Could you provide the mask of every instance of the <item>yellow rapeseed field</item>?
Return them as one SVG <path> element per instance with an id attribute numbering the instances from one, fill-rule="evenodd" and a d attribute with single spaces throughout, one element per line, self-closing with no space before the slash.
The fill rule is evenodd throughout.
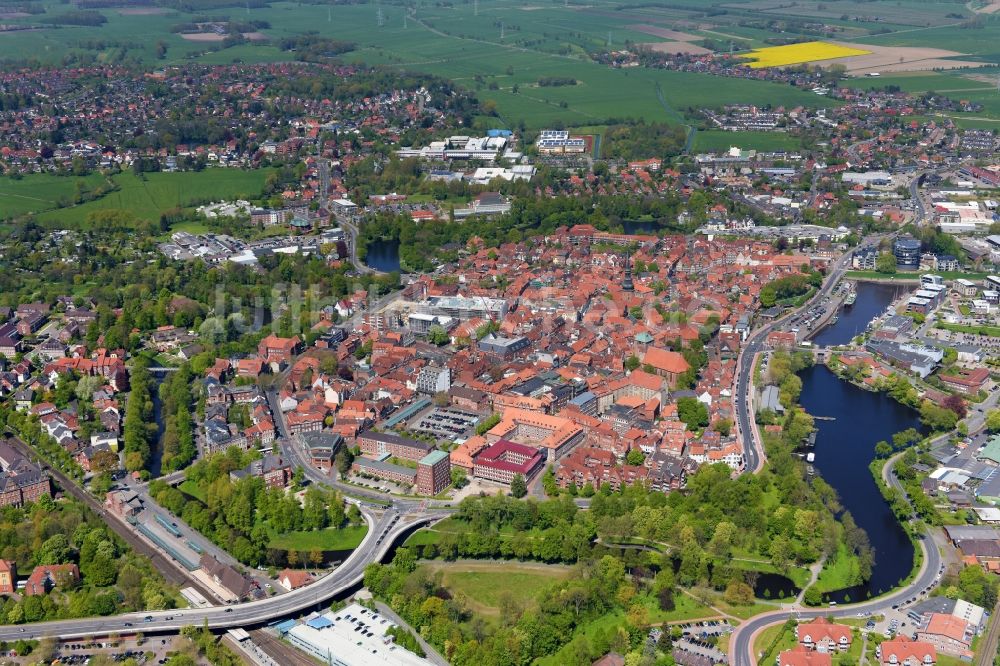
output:
<path id="1" fill-rule="evenodd" d="M 870 51 L 843 46 L 828 42 L 814 41 L 781 46 L 756 49 L 742 57 L 752 60 L 748 65 L 752 68 L 766 68 L 784 66 L 851 56 L 866 55 L 872 53 Z"/>

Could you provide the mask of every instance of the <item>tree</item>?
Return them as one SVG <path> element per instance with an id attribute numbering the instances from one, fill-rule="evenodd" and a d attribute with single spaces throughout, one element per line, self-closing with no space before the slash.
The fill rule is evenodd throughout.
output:
<path id="1" fill-rule="evenodd" d="M 967 413 L 967 409 L 965 401 L 960 396 L 954 395 L 948 395 L 942 403 L 942 406 L 954 412 L 959 419 L 964 418 Z"/>
<path id="2" fill-rule="evenodd" d="M 733 605 L 752 605 L 754 602 L 754 590 L 746 583 L 738 580 L 734 580 L 727 585 L 724 595 L 726 602 Z"/>
<path id="3" fill-rule="evenodd" d="M 526 496 L 528 491 L 524 477 L 520 474 L 516 474 L 511 481 L 510 488 L 512 496 L 516 498 L 522 498 Z"/>
<path id="4" fill-rule="evenodd" d="M 804 597 L 804 602 L 810 606 L 819 606 L 822 602 L 822 594 L 815 586 L 811 586 L 806 591 Z"/>
<path id="5" fill-rule="evenodd" d="M 631 372 L 637 369 L 641 364 L 640 360 L 634 353 L 625 359 L 624 364 L 625 369 Z"/>
<path id="6" fill-rule="evenodd" d="M 709 421 L 709 416 L 707 406 L 695 398 L 691 397 L 682 397 L 677 402 L 677 408 L 678 418 L 683 422 L 687 424 L 693 429 L 702 428 L 708 425 Z"/>
<path id="7" fill-rule="evenodd" d="M 895 256 L 890 252 L 883 252 L 878 257 L 876 261 L 876 269 L 879 273 L 890 274 L 895 274 L 897 270 L 897 265 Z"/>
<path id="8" fill-rule="evenodd" d="M 456 466 L 452 466 L 450 471 L 450 475 L 453 487 L 459 489 L 468 484 L 467 473 L 464 469 Z"/>
<path id="9" fill-rule="evenodd" d="M 428 341 L 438 346 L 444 346 L 450 341 L 450 337 L 445 329 L 439 325 L 432 325 L 428 331 Z"/>
<path id="10" fill-rule="evenodd" d="M 920 407 L 920 417 L 922 423 L 936 432 L 946 432 L 954 429 L 959 417 L 956 413 L 949 409 L 935 404 L 929 400 L 924 400 Z"/>
<path id="11" fill-rule="evenodd" d="M 993 409 L 988 412 L 985 419 L 985 426 L 990 433 L 995 433 L 1000 432 L 1000 409 Z"/>
<path id="12" fill-rule="evenodd" d="M 730 435 L 733 425 L 733 420 L 726 418 L 722 418 L 715 421 L 712 426 L 713 430 L 720 433 L 723 437 L 727 437 Z"/>
<path id="13" fill-rule="evenodd" d="M 635 466 L 642 465 L 645 459 L 645 457 L 642 451 L 638 449 L 630 449 L 625 457 L 626 464 Z"/>
<path id="14" fill-rule="evenodd" d="M 874 450 L 875 454 L 878 458 L 887 458 L 891 455 L 893 450 L 891 445 L 887 442 L 885 440 L 881 440 L 875 444 Z"/>

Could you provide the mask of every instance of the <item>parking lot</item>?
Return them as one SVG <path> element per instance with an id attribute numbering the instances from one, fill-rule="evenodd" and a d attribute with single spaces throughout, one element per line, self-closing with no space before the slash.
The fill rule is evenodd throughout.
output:
<path id="1" fill-rule="evenodd" d="M 53 663 L 86 665 L 91 663 L 96 656 L 100 655 L 109 659 L 113 662 L 123 662 L 130 658 L 141 664 L 164 664 L 168 659 L 168 655 L 176 651 L 189 642 L 185 639 L 175 636 L 162 638 L 148 638 L 139 643 L 132 637 L 117 640 L 89 641 L 70 641 L 60 644 Z M 21 663 L 35 664 L 37 660 L 30 655 Z"/>
<path id="2" fill-rule="evenodd" d="M 430 434 L 438 438 L 454 440 L 468 433 L 478 424 L 482 417 L 477 414 L 452 408 L 438 408 L 422 416 L 409 426 L 411 430 Z"/>
<path id="3" fill-rule="evenodd" d="M 727 654 L 716 647 L 718 637 L 731 633 L 734 628 L 725 620 L 712 620 L 703 622 L 679 625 L 682 631 L 682 637 L 674 642 L 675 647 L 683 651 L 709 658 L 716 663 L 725 663 L 729 660 Z"/>

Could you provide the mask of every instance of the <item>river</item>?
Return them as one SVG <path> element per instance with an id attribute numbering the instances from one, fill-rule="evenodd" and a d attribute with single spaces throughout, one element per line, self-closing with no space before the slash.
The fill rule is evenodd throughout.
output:
<path id="1" fill-rule="evenodd" d="M 890 441 L 893 434 L 911 427 L 921 429 L 917 413 L 883 394 L 866 391 L 840 379 L 826 367 L 819 365 L 800 372 L 803 384 L 800 403 L 813 416 L 833 417 L 834 420 L 817 419 L 816 458 L 814 465 L 822 477 L 836 490 L 845 509 L 851 513 L 857 525 L 867 533 L 875 554 L 872 576 L 868 584 L 832 593 L 828 599 L 839 602 L 855 601 L 889 591 L 910 573 L 914 555 L 914 547 L 882 496 L 867 467 L 874 458 L 874 444 L 881 440 Z M 814 339 L 817 344 L 834 345 L 848 342 L 891 303 L 905 286 L 859 282 L 857 303 L 842 312 L 838 322 L 821 331 Z"/>
<path id="2" fill-rule="evenodd" d="M 855 305 L 843 307 L 838 314 L 838 322 L 819 331 L 811 340 L 815 344 L 821 346 L 831 346 L 847 344 L 856 336 L 864 332 L 867 326 L 874 318 L 883 313 L 890 304 L 909 288 L 902 285 L 871 282 L 857 282 L 857 299 Z"/>

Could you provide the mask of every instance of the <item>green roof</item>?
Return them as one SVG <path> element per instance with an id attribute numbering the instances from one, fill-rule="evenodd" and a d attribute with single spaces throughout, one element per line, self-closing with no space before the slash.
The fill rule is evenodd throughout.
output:
<path id="1" fill-rule="evenodd" d="M 982 451 L 976 456 L 980 459 L 987 459 L 995 462 L 1000 463 L 1000 435 L 996 435 L 990 440 Z"/>
<path id="2" fill-rule="evenodd" d="M 449 455 L 447 452 L 439 450 L 434 450 L 423 457 L 419 462 L 419 464 L 433 466 Z"/>

